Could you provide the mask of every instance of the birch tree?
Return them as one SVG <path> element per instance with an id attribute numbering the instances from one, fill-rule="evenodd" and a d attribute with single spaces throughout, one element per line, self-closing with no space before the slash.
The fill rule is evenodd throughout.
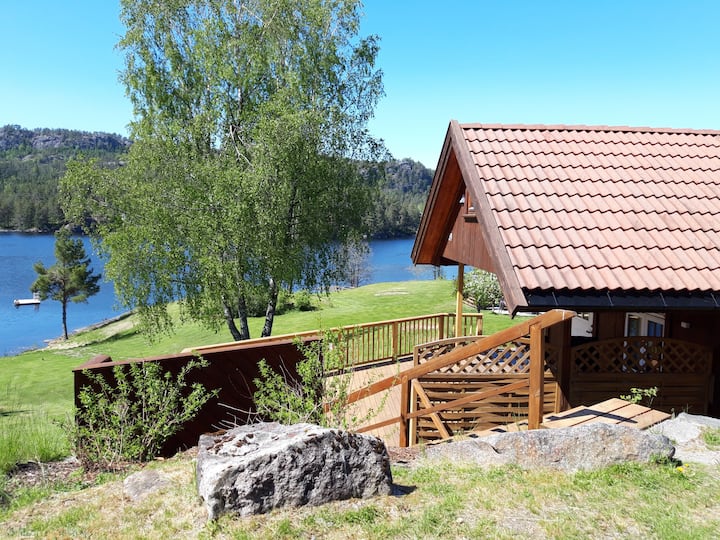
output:
<path id="1" fill-rule="evenodd" d="M 360 3 L 352 0 L 122 0 L 121 18 L 127 30 L 119 45 L 127 58 L 122 77 L 136 114 L 130 127 L 133 144 L 125 166 L 109 173 L 81 162 L 70 167 L 62 183 L 66 213 L 78 220 L 92 216 L 93 230 L 107 259 L 106 270 L 124 304 L 136 306 L 152 329 L 167 323 L 166 304 L 179 299 L 184 315 L 216 327 L 224 323 L 235 340 L 250 338 L 245 307 L 247 295 L 261 292 L 268 300 L 263 336 L 271 334 L 279 288 L 300 283 L 309 288 L 324 288 L 341 279 L 339 258 L 347 241 L 357 235 L 373 196 L 371 186 L 360 177 L 358 164 L 379 158 L 383 146 L 368 133 L 367 124 L 382 93 L 381 73 L 375 66 L 379 43 L 375 37 L 359 38 Z"/>

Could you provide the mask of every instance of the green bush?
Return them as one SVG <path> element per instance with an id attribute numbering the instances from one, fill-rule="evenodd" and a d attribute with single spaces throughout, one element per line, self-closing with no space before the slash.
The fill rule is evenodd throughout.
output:
<path id="1" fill-rule="evenodd" d="M 634 388 L 630 388 L 629 394 L 624 395 L 620 395 L 620 398 L 633 404 L 642 403 L 644 400 L 647 407 L 651 407 L 652 403 L 658 392 L 658 387 L 640 388 L 632 387 Z"/>
<path id="2" fill-rule="evenodd" d="M 300 311 L 310 311 L 314 309 L 311 292 L 305 290 L 300 290 L 294 294 L 294 304 L 296 309 Z"/>
<path id="3" fill-rule="evenodd" d="M 499 305 L 500 300 L 503 298 L 501 289 L 496 275 L 486 271 L 478 269 L 474 269 L 466 275 L 464 281 L 463 296 L 466 298 L 471 298 L 475 301 L 477 309 L 479 310 Z"/>
<path id="4" fill-rule="evenodd" d="M 188 372 L 192 369 L 206 367 L 208 362 L 201 360 L 192 360 L 182 367 L 175 378 L 157 362 L 139 362 L 113 367 L 114 384 L 109 383 L 99 372 L 83 371 L 92 384 L 82 387 L 79 396 L 80 407 L 76 410 L 75 423 L 70 426 L 77 457 L 87 467 L 113 471 L 120 463 L 131 461 L 146 461 L 157 456 L 165 442 L 182 427 L 184 423 L 195 417 L 207 401 L 217 395 L 218 390 L 208 391 L 199 383 L 189 385 L 186 380 Z"/>
<path id="5" fill-rule="evenodd" d="M 272 369 L 263 358 L 259 364 L 260 377 L 254 380 L 257 389 L 253 396 L 259 417 L 287 424 L 306 422 L 329 427 L 337 427 L 348 429 L 369 419 L 379 412 L 371 410 L 361 417 L 354 416 L 352 406 L 348 406 L 346 402 L 353 376 L 353 369 L 346 366 L 346 349 L 343 337 L 330 332 L 325 332 L 321 340 L 306 343 L 296 340 L 296 345 L 302 353 L 303 358 L 296 366 L 298 378 L 292 378 L 284 369 L 279 372 Z M 386 397 L 380 402 L 383 407 Z"/>
<path id="6" fill-rule="evenodd" d="M 249 317 L 263 317 L 265 316 L 269 299 L 269 295 L 266 291 L 258 289 L 252 289 L 245 294 L 246 309 Z"/>
<path id="7" fill-rule="evenodd" d="M 276 315 L 280 315 L 285 313 L 293 309 L 294 305 L 294 299 L 293 295 L 285 289 L 280 289 L 279 291 L 277 303 L 276 308 Z"/>

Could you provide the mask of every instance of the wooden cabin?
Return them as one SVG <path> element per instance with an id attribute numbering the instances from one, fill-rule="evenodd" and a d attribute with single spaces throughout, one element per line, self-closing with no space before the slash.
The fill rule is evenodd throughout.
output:
<path id="1" fill-rule="evenodd" d="M 574 322 L 547 330 L 544 340 L 567 349 L 563 379 L 558 382 L 567 406 L 588 404 L 627 393 L 630 388 L 659 388 L 653 406 L 668 411 L 720 415 L 720 186 L 720 131 L 592 126 L 496 125 L 464 124 L 451 121 L 411 256 L 415 264 L 460 265 L 460 277 L 465 264 L 497 274 L 509 312 L 542 312 L 561 307 L 579 313 Z"/>

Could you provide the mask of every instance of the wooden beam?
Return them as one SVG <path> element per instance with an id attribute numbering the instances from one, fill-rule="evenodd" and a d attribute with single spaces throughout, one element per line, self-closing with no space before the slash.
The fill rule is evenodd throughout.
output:
<path id="1" fill-rule="evenodd" d="M 409 429 L 407 416 L 410 411 L 410 389 L 409 391 L 410 384 L 406 377 L 403 377 L 401 382 L 400 405 L 401 414 L 400 415 L 401 420 L 400 423 L 399 446 L 402 447 L 409 447 L 408 436 Z"/>
<path id="2" fill-rule="evenodd" d="M 362 433 L 389 426 L 395 423 L 402 423 L 402 417 L 398 416 L 381 421 L 370 425 L 364 426 L 354 430 L 357 433 Z"/>
<path id="3" fill-rule="evenodd" d="M 450 434 L 447 430 L 439 416 L 436 412 L 429 412 L 429 410 L 433 408 L 431 403 L 427 395 L 422 387 L 417 380 L 413 380 L 412 385 L 425 409 L 413 414 L 417 414 L 417 416 L 430 416 L 433 423 L 443 439 L 450 438 Z"/>
<path id="4" fill-rule="evenodd" d="M 462 335 L 463 321 L 463 300 L 464 278 L 464 263 L 458 263 L 457 280 L 456 305 L 455 332 L 455 337 L 458 337 Z"/>
<path id="5" fill-rule="evenodd" d="M 429 405 L 425 408 L 409 414 L 407 418 L 419 417 L 429 415 L 458 406 L 496 396 L 500 394 L 524 388 L 528 386 L 528 381 L 524 379 L 517 382 L 497 387 L 491 390 L 487 390 L 482 392 L 476 392 L 465 395 L 461 398 L 441 404 L 429 407 Z M 421 388 L 418 383 L 418 393 Z M 425 404 L 423 399 L 421 394 L 421 401 Z M 413 380 L 413 385 L 417 382 Z"/>
<path id="6" fill-rule="evenodd" d="M 542 421 L 544 397 L 544 359 L 543 328 L 538 324 L 533 324 L 530 328 L 530 363 L 529 386 L 528 423 L 528 429 L 538 429 Z"/>

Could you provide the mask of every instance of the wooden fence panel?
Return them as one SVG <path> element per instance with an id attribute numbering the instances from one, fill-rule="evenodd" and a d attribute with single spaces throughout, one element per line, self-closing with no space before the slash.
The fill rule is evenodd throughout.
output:
<path id="1" fill-rule="evenodd" d="M 571 406 L 586 405 L 629 394 L 631 388 L 658 388 L 657 396 L 652 400 L 652 407 L 667 412 L 690 412 L 696 414 L 706 414 L 711 395 L 712 383 L 712 351 L 708 348 L 692 343 L 668 338 L 643 336 L 618 338 L 585 344 L 571 350 L 570 392 L 569 397 Z"/>

